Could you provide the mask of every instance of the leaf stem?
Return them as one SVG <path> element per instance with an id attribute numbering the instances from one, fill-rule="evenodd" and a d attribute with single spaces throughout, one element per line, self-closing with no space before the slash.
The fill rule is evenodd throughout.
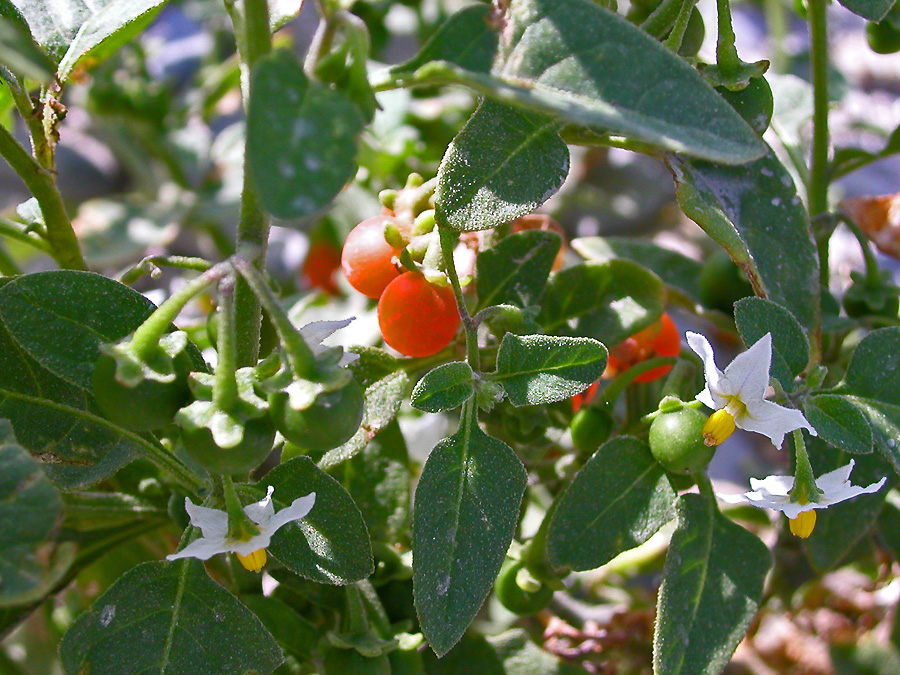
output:
<path id="1" fill-rule="evenodd" d="M 813 88 L 813 143 L 809 182 L 807 187 L 810 217 L 815 218 L 828 210 L 828 157 L 830 141 L 829 137 L 828 120 L 829 97 L 828 90 L 828 44 L 826 4 L 825 0 L 809 0 L 809 21 L 811 41 L 812 80 Z M 829 281 L 828 251 L 830 230 L 825 234 L 820 234 L 816 236 L 820 266 L 820 282 L 826 286 Z"/>
<path id="2" fill-rule="evenodd" d="M 681 48 L 686 30 L 697 0 L 684 0 L 679 10 L 678 14 L 668 38 L 665 43 L 667 47 L 677 54 Z"/>
<path id="3" fill-rule="evenodd" d="M 657 38 L 662 38 L 672 27 L 686 2 L 685 0 L 663 0 L 650 15 L 640 26 L 642 30 Z"/>
<path id="4" fill-rule="evenodd" d="M 165 334 L 184 306 L 195 296 L 210 285 L 218 281 L 227 274 L 231 266 L 227 263 L 220 263 L 186 284 L 158 307 L 135 331 L 131 338 L 131 342 L 136 356 L 147 358 L 157 346 L 161 337 Z"/>
<path id="5" fill-rule="evenodd" d="M 226 6 L 231 16 L 237 38 L 239 54 L 242 60 L 242 89 L 245 111 L 252 95 L 250 72 L 257 60 L 271 50 L 271 38 L 268 0 L 245 0 L 241 3 L 226 0 Z M 249 259 L 259 269 L 264 265 L 270 226 L 270 218 L 261 207 L 256 190 L 252 183 L 246 152 L 244 158 L 244 182 L 242 191 L 236 250 Z M 258 299 L 250 289 L 244 278 L 239 278 L 235 290 L 235 321 L 237 340 L 237 366 L 254 366 L 258 357 L 261 321 L 262 317 Z"/>
<path id="6" fill-rule="evenodd" d="M 39 204 L 47 228 L 46 237 L 52 257 L 62 268 L 83 270 L 87 269 L 76 237 L 57 186 L 52 170 L 44 167 L 21 146 L 4 127 L 0 126 L 0 154 L 10 165 L 20 177 Z"/>
<path id="7" fill-rule="evenodd" d="M 844 213 L 838 213 L 838 219 L 845 224 L 858 241 L 864 260 L 866 271 L 866 281 L 874 285 L 880 284 L 880 268 L 870 246 L 870 241 L 853 219 Z"/>
<path id="8" fill-rule="evenodd" d="M 129 269 L 122 273 L 119 279 L 122 283 L 131 285 L 145 274 L 157 275 L 159 265 L 182 269 L 204 272 L 211 268 L 212 264 L 203 258 L 183 256 L 152 255 L 146 257 Z M 0 220 L 0 228 L 2 228 L 2 220 Z"/>
<path id="9" fill-rule="evenodd" d="M 315 355 L 299 331 L 292 323 L 286 311 L 268 287 L 260 272 L 251 263 L 237 255 L 233 260 L 234 265 L 257 300 L 266 310 L 276 330 L 292 371 L 296 375 L 305 379 L 317 379 Z"/>
<path id="10" fill-rule="evenodd" d="M 0 276 L 13 276 L 21 274 L 21 270 L 2 244 L 0 242 Z"/>
<path id="11" fill-rule="evenodd" d="M 50 254 L 50 249 L 46 242 L 39 236 L 33 236 L 27 232 L 23 225 L 15 221 L 0 217 L 0 235 L 16 240 L 32 247 L 44 253 Z"/>
<path id="12" fill-rule="evenodd" d="M 229 275 L 220 281 L 218 287 L 219 298 L 217 336 L 217 358 L 212 395 L 214 405 L 218 410 L 231 411 L 238 398 L 238 389 L 235 375 L 236 367 L 236 350 L 234 292 L 236 277 Z"/>
<path id="13" fill-rule="evenodd" d="M 480 370 L 480 355 L 477 338 L 477 323 L 470 315 L 464 298 L 453 258 L 453 247 L 457 239 L 456 233 L 443 229 L 439 229 L 439 235 L 444 266 L 454 292 L 458 310 L 466 335 L 467 363 L 477 374 Z"/>
<path id="14" fill-rule="evenodd" d="M 724 74 L 731 74 L 740 70 L 741 62 L 735 46 L 735 36 L 733 28 L 729 0 L 717 0 L 717 11 L 718 33 L 716 49 L 716 56 L 717 64 Z"/>

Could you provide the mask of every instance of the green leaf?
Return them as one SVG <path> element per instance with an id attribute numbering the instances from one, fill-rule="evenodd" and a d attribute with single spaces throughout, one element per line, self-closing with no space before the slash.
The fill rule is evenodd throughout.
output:
<path id="1" fill-rule="evenodd" d="M 361 451 L 374 436 L 394 419 L 407 392 L 409 381 L 408 375 L 402 369 L 388 374 L 368 384 L 365 391 L 366 407 L 362 423 L 352 438 L 342 445 L 326 452 L 318 463 L 319 467 L 326 470 L 351 458 Z"/>
<path id="2" fill-rule="evenodd" d="M 322 675 L 392 675 L 388 655 L 380 655 L 373 658 L 364 656 L 352 649 L 330 648 L 325 650 L 322 665 Z"/>
<path id="3" fill-rule="evenodd" d="M 30 78 L 44 84 L 50 84 L 53 80 L 55 66 L 42 49 L 34 43 L 26 27 L 15 21 L 6 18 L 0 20 L 0 64 L 4 65 L 17 76 Z"/>
<path id="4" fill-rule="evenodd" d="M 643 543 L 673 517 L 673 504 L 676 496 L 661 465 L 653 458 L 647 445 L 638 439 L 622 436 L 608 441 L 590 458 L 559 498 L 558 504 L 551 517 L 547 538 L 547 548 L 550 564 L 557 568 L 567 567 L 577 571 L 594 569 L 608 562 L 619 554 Z"/>
<path id="5" fill-rule="evenodd" d="M 137 457 L 146 441 L 133 433 L 125 431 L 87 411 L 89 400 L 84 391 L 50 373 L 27 354 L 10 336 L 4 324 L 0 321 L 0 418 L 8 418 L 16 432 L 19 444 L 41 463 L 46 474 L 59 488 L 70 489 L 90 485 L 111 475 Z"/>
<path id="6" fill-rule="evenodd" d="M 270 24 L 270 29 L 274 32 L 281 28 L 299 14 L 303 5 L 303 0 L 269 0 Z"/>
<path id="7" fill-rule="evenodd" d="M 444 68 L 463 74 L 467 71 L 486 74 L 490 70 L 498 45 L 498 34 L 489 24 L 491 9 L 488 5 L 474 5 L 461 9 L 446 20 L 429 39 L 412 59 L 392 67 L 387 73 L 376 79 L 388 79 L 396 81 L 403 86 L 408 79 L 412 83 L 429 71 L 431 62 L 440 62 Z M 417 75 L 419 68 L 424 69 Z"/>
<path id="8" fill-rule="evenodd" d="M 435 413 L 458 408 L 474 394 L 474 374 L 470 366 L 466 362 L 454 361 L 437 367 L 427 373 L 415 386 L 410 397 L 410 402 L 413 407 L 422 411 Z"/>
<path id="9" fill-rule="evenodd" d="M 503 22 L 501 53 L 493 68 L 494 75 L 522 90 L 522 98 L 560 113 L 571 122 L 608 131 L 653 144 L 666 149 L 720 162 L 743 163 L 761 156 L 764 150 L 756 135 L 687 62 L 626 19 L 587 0 L 511 0 Z"/>
<path id="10" fill-rule="evenodd" d="M 155 306 L 141 294 L 122 284 L 98 274 L 67 270 L 36 273 L 17 277 L 0 287 L 0 319 L 19 347 L 51 373 L 83 389 L 90 389 L 93 371 L 101 343 L 116 341 L 129 335 L 153 312 Z M 205 370 L 199 351 L 190 343 L 190 353 L 195 369 Z"/>
<path id="11" fill-rule="evenodd" d="M 118 38 L 117 47 L 136 35 L 138 31 L 130 30 L 136 21 L 142 29 L 145 23 L 140 20 L 154 9 L 162 5 L 165 0 L 96 0 L 88 3 L 81 0 L 53 0 L 50 12 L 46 0 L 11 0 L 0 5 L 0 14 L 13 21 L 26 23 L 36 43 L 45 49 L 56 63 L 62 59 L 67 63 L 66 67 L 59 66 L 62 77 L 69 74 L 79 58 L 92 48 L 111 38 Z M 111 51 L 103 51 L 103 56 L 108 56 Z M 120 33 L 126 34 L 119 38 Z"/>
<path id="12" fill-rule="evenodd" d="M 572 248 L 589 261 L 604 263 L 619 258 L 628 259 L 645 267 L 657 275 L 667 286 L 682 294 L 692 302 L 699 303 L 700 292 L 698 282 L 701 272 L 702 264 L 676 251 L 664 248 L 648 241 L 624 237 L 585 237 L 570 241 Z"/>
<path id="13" fill-rule="evenodd" d="M 0 532 L 0 607 L 25 604 L 40 598 L 62 577 L 71 561 L 73 552 L 67 548 L 58 548 L 52 540 L 53 533 L 62 522 L 63 506 L 61 497 L 39 466 L 16 441 L 10 422 L 0 419 L 0 522 L 5 523 Z"/>
<path id="14" fill-rule="evenodd" d="M 459 32 L 448 32 L 412 61 L 378 78 L 374 85 L 381 88 L 423 85 L 462 84 L 507 105 L 515 105 L 600 132 L 621 135 L 669 150 L 724 163 L 743 163 L 761 156 L 765 148 L 755 133 L 689 64 L 627 20 L 587 0 L 511 0 L 505 13 L 493 22 L 504 27 L 491 74 L 484 72 L 484 62 L 494 40 L 475 14 L 451 26 Z M 473 58 L 453 56 L 457 43 Z"/>
<path id="15" fill-rule="evenodd" d="M 888 13 L 896 0 L 839 0 L 840 4 L 847 9 L 857 15 L 869 21 L 877 22 L 882 20 Z"/>
<path id="16" fill-rule="evenodd" d="M 880 514 L 887 494 L 898 479 L 881 455 L 874 453 L 855 457 L 851 480 L 854 485 L 867 486 L 878 481 L 884 476 L 888 476 L 888 482 L 877 493 L 860 495 L 850 500 L 826 509 L 818 509 L 814 534 L 803 542 L 814 568 L 822 574 L 834 568 L 850 553 L 861 538 L 868 533 Z M 840 451 L 822 447 L 821 443 L 812 442 L 809 447 L 811 461 L 817 476 L 846 465 L 847 459 Z"/>
<path id="17" fill-rule="evenodd" d="M 89 57 L 92 62 L 100 61 L 110 56 L 119 48 L 139 35 L 150 23 L 167 0 L 108 0 L 99 7 L 78 2 L 78 8 L 91 7 L 91 13 L 81 24 L 77 33 L 71 41 L 58 67 L 58 76 L 61 82 L 65 81 L 83 58 Z M 65 4 L 69 4 L 71 0 L 66 0 Z"/>
<path id="18" fill-rule="evenodd" d="M 371 545 L 365 523 L 358 508 L 344 488 L 333 478 L 320 469 L 308 457 L 298 457 L 276 467 L 265 476 L 264 484 L 274 486 L 273 502 L 277 511 L 288 506 L 294 499 L 316 492 L 316 502 L 308 516 L 299 521 L 288 524 L 276 532 L 267 550 L 290 570 L 308 579 L 322 583 L 345 584 L 365 578 L 374 571 Z M 263 488 L 257 487 L 251 491 L 260 498 L 264 497 Z"/>
<path id="19" fill-rule="evenodd" d="M 807 419 L 817 431 L 820 438 L 839 449 L 854 454 L 866 454 L 872 452 L 873 440 L 872 430 L 866 417 L 853 403 L 842 396 L 833 394 L 821 394 L 808 399 L 804 404 L 804 411 Z"/>
<path id="20" fill-rule="evenodd" d="M 606 263 L 586 263 L 567 268 L 553 275 L 543 295 L 538 321 L 547 333 L 560 333 L 595 338 L 607 345 L 615 345 L 659 319 L 665 307 L 665 287 L 655 275 L 637 264 L 626 260 L 612 260 Z"/>
<path id="21" fill-rule="evenodd" d="M 344 464 L 344 485 L 361 511 L 372 539 L 380 542 L 409 544 L 409 529 L 411 486 L 411 474 L 406 443 L 397 422 L 393 421 L 375 436 L 361 452 Z"/>
<path id="22" fill-rule="evenodd" d="M 63 639 L 60 650 L 63 667 L 68 675 L 96 672 L 108 675 L 245 675 L 252 672 L 268 675 L 283 661 L 281 650 L 258 618 L 234 597 L 208 576 L 199 561 L 188 559 L 174 564 L 155 562 L 141 564 L 126 573 L 95 601 L 93 606 L 76 620 Z"/>
<path id="23" fill-rule="evenodd" d="M 545 404 L 567 399 L 584 390 L 600 378 L 607 364 L 607 351 L 604 345 L 590 338 L 564 337 L 541 335 L 519 336 L 508 332 L 502 340 L 498 353 L 496 371 L 489 379 L 501 384 L 509 397 L 510 402 L 516 406 Z"/>
<path id="24" fill-rule="evenodd" d="M 805 137 L 809 122 L 813 114 L 813 87 L 808 81 L 791 74 L 770 73 L 765 76 L 773 91 L 774 108 L 771 126 L 782 145 L 792 152 L 803 151 L 808 141 Z"/>
<path id="25" fill-rule="evenodd" d="M 299 659 L 309 660 L 319 636 L 317 628 L 301 616 L 289 605 L 275 597 L 258 595 L 244 595 L 239 598 L 262 622 L 284 650 Z"/>
<path id="26" fill-rule="evenodd" d="M 352 101 L 344 92 L 307 79 L 295 55 L 287 50 L 277 50 L 257 60 L 251 75 L 251 93 L 247 123 L 247 163 L 264 207 L 279 218 L 298 218 L 311 215 L 329 204 L 356 172 L 357 138 L 363 127 L 363 119 Z"/>
<path id="27" fill-rule="evenodd" d="M 483 230 L 498 226 L 534 211 L 559 189 L 567 176 L 569 167 L 569 150 L 557 132 L 559 124 L 555 119 L 522 112 L 509 106 L 485 99 L 447 149 L 438 170 L 435 198 L 435 216 L 439 226 L 457 231 Z"/>
<path id="28" fill-rule="evenodd" d="M 889 327 L 873 331 L 860 341 L 853 353 L 844 378 L 845 385 L 854 395 L 893 405 L 900 405 L 900 327 Z"/>
<path id="29" fill-rule="evenodd" d="M 583 669 L 572 664 L 565 663 L 537 646 L 529 637 L 527 632 L 519 627 L 487 638 L 488 643 L 493 647 L 503 664 L 505 675 L 583 675 Z"/>
<path id="30" fill-rule="evenodd" d="M 897 440 L 900 436 L 900 406 L 883 403 L 870 399 L 852 396 L 845 396 L 846 400 L 854 405 L 867 420 L 870 426 L 874 445 L 891 464 L 896 472 L 900 474 L 900 445 Z"/>
<path id="31" fill-rule="evenodd" d="M 537 230 L 523 232 L 507 237 L 494 246 L 480 253 L 476 261 L 476 286 L 479 308 L 504 304 L 510 304 L 525 308 L 536 304 L 543 291 L 561 244 L 561 238 L 554 233 Z"/>
<path id="32" fill-rule="evenodd" d="M 850 359 L 843 381 L 834 392 L 847 395 L 846 400 L 853 404 L 866 418 L 870 424 L 875 445 L 900 474 L 900 448 L 897 441 L 900 436 L 900 373 L 900 327 L 889 327 L 873 331 L 860 341 Z"/>
<path id="33" fill-rule="evenodd" d="M 877 152 L 870 152 L 857 147 L 836 147 L 833 154 L 830 172 L 835 180 L 873 162 L 900 152 L 900 126 L 897 126 L 890 134 L 881 150 Z"/>
<path id="34" fill-rule="evenodd" d="M 671 159 L 670 165 L 676 178 L 678 201 L 685 214 L 700 225 L 712 238 L 724 248 L 747 275 L 757 294 L 787 308 L 805 329 L 814 329 L 819 319 L 818 263 L 805 209 L 788 172 L 770 150 L 765 157 L 741 167 L 729 167 L 702 162 Z"/>
<path id="35" fill-rule="evenodd" d="M 830 664 L 836 675 L 893 675 L 900 672 L 900 652 L 896 645 L 896 639 L 887 643 L 872 634 L 868 633 L 859 639 L 848 644 L 833 644 L 829 645 Z"/>
<path id="36" fill-rule="evenodd" d="M 809 345 L 803 329 L 791 313 L 782 307 L 770 301 L 755 297 L 748 297 L 737 301 L 734 305 L 735 322 L 742 339 L 746 345 L 751 346 L 768 333 L 772 335 L 772 350 L 771 375 L 778 379 L 784 389 L 789 392 L 794 390 L 794 378 L 806 368 L 809 358 Z"/>
<path id="37" fill-rule="evenodd" d="M 481 633 L 472 632 L 463 636 L 456 646 L 447 653 L 439 658 L 426 651 L 423 656 L 426 672 L 430 675 L 471 675 L 473 664 L 478 664 L 478 675 L 507 675 L 499 654 Z"/>
<path id="38" fill-rule="evenodd" d="M 759 606 L 766 574 L 771 565 L 769 550 L 758 538 L 719 513 L 713 498 L 692 494 L 680 496 L 678 507 L 678 526 L 672 538 L 660 588 L 654 644 L 654 672 L 658 675 L 718 675 L 743 637 Z"/>
<path id="39" fill-rule="evenodd" d="M 459 640 L 475 616 L 493 585 L 513 536 L 526 483 L 526 473 L 520 461 L 506 444 L 485 434 L 479 429 L 476 420 L 464 416 L 457 433 L 437 444 L 425 463 L 415 496 L 413 535 L 415 604 L 423 632 L 436 653 L 442 656 Z"/>

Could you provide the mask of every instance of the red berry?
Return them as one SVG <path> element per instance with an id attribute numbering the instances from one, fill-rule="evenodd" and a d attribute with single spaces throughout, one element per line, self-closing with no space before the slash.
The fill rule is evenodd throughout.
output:
<path id="1" fill-rule="evenodd" d="M 401 221 L 391 216 L 380 215 L 362 220 L 349 234 L 342 249 L 341 266 L 348 281 L 356 290 L 371 298 L 378 299 L 387 285 L 399 275 L 397 267 L 393 262 L 393 258 L 401 252 L 393 248 L 385 239 L 384 234 L 385 224 L 390 223 L 396 225 L 401 232 L 409 227 Z"/>
<path id="2" fill-rule="evenodd" d="M 390 282 L 384 290 L 378 305 L 379 324 L 385 343 L 406 356 L 420 357 L 433 355 L 450 343 L 456 334 L 460 321 L 452 288 L 430 284 L 421 274 L 406 272 Z"/>
<path id="3" fill-rule="evenodd" d="M 573 413 L 576 413 L 584 406 L 590 405 L 595 397 L 599 387 L 599 382 L 593 382 L 586 390 L 581 393 L 574 395 L 571 399 Z"/>
<path id="4" fill-rule="evenodd" d="M 667 313 L 663 313 L 659 321 L 633 335 L 610 350 L 607 371 L 603 374 L 612 377 L 639 363 L 655 357 L 678 356 L 680 352 L 680 338 L 676 326 Z M 635 378 L 634 382 L 645 383 L 662 378 L 671 370 L 672 366 L 662 366 L 650 370 Z"/>
<path id="5" fill-rule="evenodd" d="M 311 244 L 302 268 L 303 274 L 311 287 L 317 288 L 330 295 L 339 295 L 340 291 L 335 282 L 334 274 L 341 266 L 341 254 L 333 245 L 324 241 L 320 241 Z"/>

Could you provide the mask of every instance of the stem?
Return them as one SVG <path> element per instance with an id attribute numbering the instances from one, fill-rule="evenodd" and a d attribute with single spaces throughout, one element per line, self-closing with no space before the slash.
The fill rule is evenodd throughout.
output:
<path id="1" fill-rule="evenodd" d="M 696 2 L 696 0 L 685 0 L 682 4 L 670 34 L 665 43 L 667 47 L 677 54 L 681 47 L 686 30 Z"/>
<path id="2" fill-rule="evenodd" d="M 769 44 L 772 51 L 771 72 L 782 74 L 788 71 L 788 56 L 784 47 L 784 43 L 787 36 L 787 29 L 786 8 L 783 0 L 764 0 L 764 12 L 768 30 Z"/>
<path id="3" fill-rule="evenodd" d="M 852 218 L 843 214 L 838 217 L 848 227 L 859 243 L 864 260 L 866 269 L 866 281 L 873 285 L 880 284 L 880 269 L 870 246 L 869 240 Z"/>
<path id="4" fill-rule="evenodd" d="M 44 240 L 37 236 L 33 236 L 28 233 L 20 223 L 4 218 L 0 217 L 0 235 L 10 238 L 28 245 L 44 253 L 50 254 L 50 248 Z"/>
<path id="5" fill-rule="evenodd" d="M 480 369 L 480 355 L 477 342 L 477 322 L 473 320 L 468 311 L 459 281 L 453 258 L 453 246 L 456 241 L 455 233 L 439 228 L 439 233 L 443 262 L 454 293 L 458 310 L 466 335 L 467 361 L 472 370 L 477 373 Z"/>
<path id="6" fill-rule="evenodd" d="M 52 257 L 62 268 L 86 270 L 87 266 L 82 256 L 79 245 L 58 189 L 53 173 L 39 164 L 12 136 L 4 127 L 0 126 L 0 154 L 10 165 L 21 178 L 40 206 L 47 230 L 46 237 Z"/>
<path id="7" fill-rule="evenodd" d="M 246 535 L 254 536 L 259 533 L 259 529 L 249 518 L 244 511 L 243 507 L 237 494 L 235 488 L 233 481 L 230 475 L 221 475 L 221 482 L 225 500 L 226 512 L 228 515 L 228 534 L 231 539 L 245 539 L 250 538 Z"/>
<path id="8" fill-rule="evenodd" d="M 644 22 L 640 26 L 644 31 L 655 37 L 660 38 L 671 28 L 685 3 L 684 0 L 663 0 Z"/>
<path id="9" fill-rule="evenodd" d="M 41 117 L 37 112 L 37 107 L 17 76 L 4 67 L 0 72 L 10 91 L 14 103 L 29 131 L 33 152 L 36 157 L 38 144 L 42 141 L 44 132 Z"/>
<path id="10" fill-rule="evenodd" d="M 792 438 L 795 451 L 795 479 L 794 486 L 790 492 L 791 500 L 802 504 L 812 502 L 817 502 L 820 492 L 816 485 L 814 475 L 805 446 L 801 430 L 797 429 L 792 432 Z"/>
<path id="11" fill-rule="evenodd" d="M 229 263 L 220 263 L 189 282 L 159 306 L 135 331 L 131 338 L 134 353 L 139 357 L 146 358 L 156 349 L 160 339 L 167 331 L 185 305 L 195 296 L 207 287 L 221 279 L 230 269 Z"/>
<path id="12" fill-rule="evenodd" d="M 213 403 L 218 410 L 231 411 L 238 398 L 238 390 L 235 376 L 236 366 L 236 346 L 234 312 L 234 295 L 235 277 L 227 277 L 219 283 L 219 298 L 217 340 L 217 350 L 218 354 L 213 387 Z"/>
<path id="13" fill-rule="evenodd" d="M 679 360 L 675 357 L 654 357 L 630 367 L 628 370 L 614 378 L 611 382 L 604 390 L 600 400 L 606 405 L 613 406 L 618 397 L 636 378 L 649 371 L 662 366 L 670 365 L 674 366 Z"/>
<path id="14" fill-rule="evenodd" d="M 233 22 L 244 72 L 242 86 L 245 111 L 252 96 L 250 72 L 257 60 L 271 50 L 271 38 L 268 0 L 244 0 L 239 10 L 230 0 L 225 0 Z M 269 217 L 260 206 L 258 196 L 250 178 L 250 173 L 245 151 L 244 162 L 244 177 L 236 249 L 241 252 L 259 269 L 264 264 L 270 225 Z M 258 299 L 247 285 L 245 277 L 237 281 L 235 292 L 235 323 L 237 339 L 237 366 L 253 366 L 258 358 L 261 321 L 262 317 Z"/>
<path id="15" fill-rule="evenodd" d="M 0 276 L 13 276 L 21 274 L 21 270 L 3 246 L 0 243 Z"/>
<path id="16" fill-rule="evenodd" d="M 735 35 L 733 30 L 729 0 L 717 0 L 718 34 L 716 52 L 717 64 L 723 73 L 728 74 L 737 72 L 742 65 L 735 46 Z"/>
<path id="17" fill-rule="evenodd" d="M 146 257 L 129 269 L 120 275 L 120 281 L 125 284 L 131 284 L 147 273 L 155 276 L 159 266 L 165 266 L 202 272 L 209 270 L 213 266 L 210 262 L 202 258 L 195 257 L 155 255 Z"/>
<path id="18" fill-rule="evenodd" d="M 291 368 L 295 374 L 305 379 L 315 379 L 317 375 L 316 370 L 315 356 L 303 337 L 291 321 L 286 311 L 277 300 L 267 285 L 260 272 L 248 261 L 240 257 L 235 257 L 232 262 L 257 300 L 266 309 L 280 339 Z"/>
<path id="19" fill-rule="evenodd" d="M 809 17 L 811 41 L 812 78 L 814 100 L 812 160 L 808 188 L 809 214 L 812 219 L 828 210 L 828 178 L 827 174 L 829 145 L 828 114 L 829 99 L 828 90 L 828 44 L 826 6 L 825 0 L 809 0 Z M 829 279 L 828 253 L 829 236 L 817 236 L 820 270 L 820 282 L 827 286 Z"/>
<path id="20" fill-rule="evenodd" d="M 716 497 L 709 477 L 705 471 L 700 471 L 692 474 L 692 476 L 697 484 L 700 494 L 706 498 L 708 502 L 714 505 L 716 504 Z"/>

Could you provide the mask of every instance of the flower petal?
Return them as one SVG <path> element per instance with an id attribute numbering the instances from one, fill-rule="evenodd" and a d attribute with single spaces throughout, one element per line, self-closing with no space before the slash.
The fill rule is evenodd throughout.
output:
<path id="1" fill-rule="evenodd" d="M 776 497 L 788 497 L 796 479 L 792 476 L 771 475 L 763 479 L 750 478 L 750 483 L 752 490 L 767 494 Z"/>
<path id="2" fill-rule="evenodd" d="M 819 501 L 816 505 L 817 508 L 824 508 L 833 504 L 847 500 L 863 494 L 870 494 L 876 492 L 883 486 L 887 479 L 884 476 L 881 480 L 866 487 L 849 485 L 842 489 L 829 494 L 827 493 L 821 496 Z"/>
<path id="3" fill-rule="evenodd" d="M 855 465 L 855 460 L 851 459 L 848 464 L 832 471 L 821 475 L 815 481 L 816 487 L 824 493 L 832 493 L 842 489 L 849 485 L 849 480 L 850 474 Z"/>
<path id="4" fill-rule="evenodd" d="M 706 383 L 706 388 L 695 398 L 712 409 L 717 409 L 723 407 L 727 401 L 721 396 L 721 384 L 724 374 L 717 368 L 712 347 L 703 335 L 687 331 L 686 338 L 689 346 L 703 361 Z"/>
<path id="5" fill-rule="evenodd" d="M 749 503 L 746 493 L 728 494 L 716 493 L 716 497 L 721 501 L 728 504 L 740 504 Z"/>
<path id="6" fill-rule="evenodd" d="M 244 513 L 255 523 L 263 529 L 267 527 L 274 513 L 274 506 L 272 503 L 272 497 L 274 490 L 274 486 L 268 486 L 266 497 L 256 503 L 250 504 L 244 507 Z"/>
<path id="7" fill-rule="evenodd" d="M 305 496 L 296 499 L 287 507 L 278 512 L 270 521 L 266 530 L 272 534 L 287 523 L 299 520 L 306 516 L 314 506 L 317 493 L 313 492 Z"/>
<path id="8" fill-rule="evenodd" d="M 230 540 L 227 544 L 229 552 L 237 553 L 243 556 L 248 556 L 256 551 L 266 548 L 270 544 L 272 532 L 267 530 L 245 541 Z"/>
<path id="9" fill-rule="evenodd" d="M 190 518 L 191 525 L 200 528 L 203 538 L 223 541 L 227 535 L 228 527 L 228 523 L 227 514 L 223 511 L 196 505 L 188 498 L 185 498 L 185 508 Z"/>
<path id="10" fill-rule="evenodd" d="M 787 502 L 776 509 L 783 512 L 787 518 L 792 519 L 797 517 L 800 513 L 817 508 L 822 508 L 816 503 L 810 502 L 805 504 L 801 504 L 797 502 Z"/>
<path id="11" fill-rule="evenodd" d="M 796 409 L 790 409 L 769 401 L 762 400 L 750 401 L 745 401 L 746 413 L 735 418 L 736 425 L 745 430 L 762 434 L 770 438 L 775 446 L 780 448 L 787 433 L 796 429 L 805 428 L 814 436 L 818 434 L 814 428 L 810 425 L 801 411 Z"/>
<path id="12" fill-rule="evenodd" d="M 216 554 L 225 552 L 229 550 L 228 545 L 224 537 L 220 538 L 210 538 L 204 536 L 194 541 L 180 551 L 166 556 L 166 560 L 173 560 L 182 558 L 191 557 L 201 560 L 206 560 Z"/>
<path id="13" fill-rule="evenodd" d="M 724 375 L 732 389 L 731 394 L 736 395 L 746 404 L 751 401 L 762 400 L 769 385 L 769 375 L 772 351 L 772 342 L 771 333 L 767 333 L 746 351 L 738 354 L 730 364 L 725 368 Z"/>

